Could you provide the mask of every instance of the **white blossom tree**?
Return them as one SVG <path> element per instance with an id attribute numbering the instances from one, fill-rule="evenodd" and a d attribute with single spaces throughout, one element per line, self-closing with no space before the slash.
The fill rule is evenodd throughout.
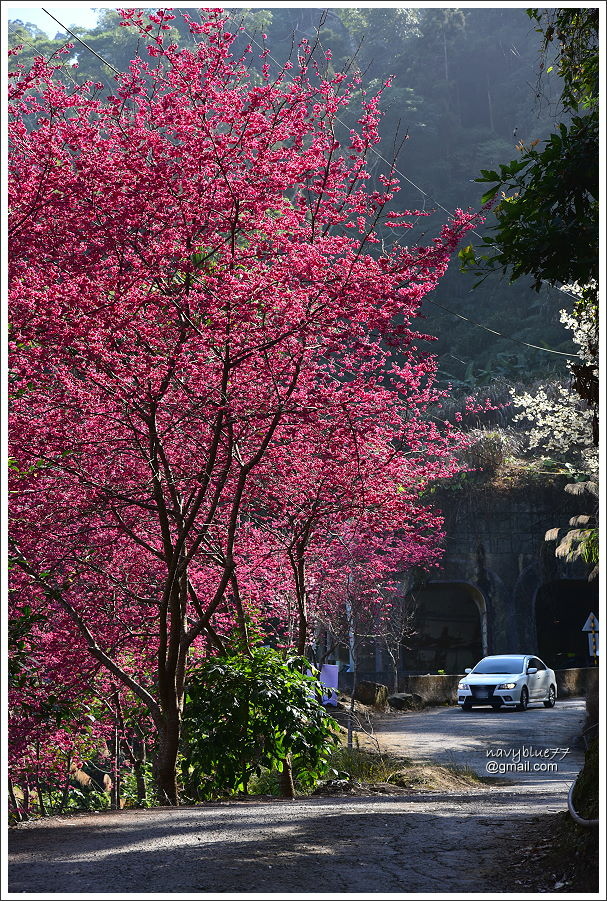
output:
<path id="1" fill-rule="evenodd" d="M 590 512 L 572 517 L 569 521 L 569 528 L 563 535 L 558 527 L 550 530 L 545 535 L 546 541 L 557 541 L 556 556 L 571 561 L 581 558 L 593 567 L 588 578 L 594 579 L 598 573 L 598 407 L 580 386 L 580 380 L 595 380 L 598 367 L 598 324 L 592 308 L 579 306 L 573 315 L 562 309 L 560 317 L 563 324 L 572 331 L 573 342 L 578 346 L 578 361 L 568 364 L 572 377 L 571 385 L 554 384 L 541 386 L 534 392 L 517 393 L 513 388 L 511 392 L 514 406 L 520 410 L 513 421 L 529 422 L 528 447 L 546 455 L 558 455 L 565 465 L 576 477 L 576 481 L 564 487 L 568 493 L 587 496 L 591 506 Z M 582 291 L 577 285 L 565 287 L 567 291 L 582 297 Z"/>

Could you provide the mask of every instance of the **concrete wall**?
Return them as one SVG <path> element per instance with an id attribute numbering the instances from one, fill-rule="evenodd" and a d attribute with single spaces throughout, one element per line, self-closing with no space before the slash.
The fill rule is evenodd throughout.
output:
<path id="1" fill-rule="evenodd" d="M 481 592 L 487 607 L 487 653 L 494 654 L 521 652 L 538 653 L 535 600 L 541 586 L 551 581 L 586 578 L 588 569 L 582 561 L 572 564 L 554 556 L 555 545 L 544 540 L 546 531 L 556 527 L 566 528 L 570 517 L 587 511 L 588 499 L 565 493 L 564 488 L 570 478 L 561 475 L 518 478 L 513 475 L 510 479 L 467 485 L 465 489 L 441 492 L 436 499 L 436 505 L 443 511 L 447 538 L 438 581 L 467 581 Z"/>
<path id="2" fill-rule="evenodd" d="M 439 568 L 412 592 L 428 610 L 436 589 L 452 593 L 456 607 L 463 585 L 478 609 L 479 625 L 476 647 L 465 650 L 470 659 L 463 663 L 462 637 L 452 625 L 453 611 L 444 623 L 436 611 L 431 612 L 433 635 L 425 635 L 423 628 L 406 641 L 401 666 L 401 673 L 452 673 L 456 681 L 463 668 L 474 665 L 483 654 L 536 653 L 557 671 L 588 667 L 590 660 L 581 628 L 591 609 L 598 613 L 598 578 L 590 584 L 587 579 L 589 568 L 581 559 L 572 563 L 555 556 L 555 542 L 545 542 L 546 532 L 557 527 L 566 532 L 572 516 L 588 512 L 589 498 L 568 493 L 564 489 L 570 478 L 561 474 L 540 474 L 513 468 L 490 478 L 472 477 L 462 484 L 437 491 L 431 501 L 443 514 L 445 522 L 445 551 Z M 371 640 L 359 655 L 359 678 L 391 685 L 390 666 L 386 655 Z M 585 690 L 574 681 L 580 677 L 560 675 L 563 696 Z M 440 686 L 454 681 L 436 676 L 436 698 L 446 696 Z M 449 647 L 449 657 L 440 660 L 435 636 L 439 634 L 440 648 Z M 351 677 L 340 673 L 340 683 L 346 691 Z M 474 605 L 468 601 L 462 608 L 462 618 Z M 415 651 L 416 639 L 423 653 Z"/>
<path id="3" fill-rule="evenodd" d="M 457 687 L 462 675 L 415 675 L 404 677 L 399 687 L 401 691 L 419 695 L 428 706 L 435 706 L 445 704 L 453 704 L 457 702 Z M 585 697 L 592 685 L 598 685 L 598 668 L 582 668 L 556 671 L 558 698 L 575 697 Z"/>
<path id="4" fill-rule="evenodd" d="M 404 677 L 401 691 L 420 695 L 426 705 L 438 705 L 446 703 L 455 703 L 457 699 L 457 686 L 462 676 L 456 675 L 418 675 Z"/>

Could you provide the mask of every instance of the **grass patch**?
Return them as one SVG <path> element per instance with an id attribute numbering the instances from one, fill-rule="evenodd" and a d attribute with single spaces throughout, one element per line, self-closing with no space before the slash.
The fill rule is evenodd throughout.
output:
<path id="1" fill-rule="evenodd" d="M 402 788 L 420 791 L 451 791 L 464 789 L 472 786 L 494 784 L 491 778 L 479 775 L 470 767 L 450 765 L 424 764 L 417 763 L 403 769 L 394 774 L 389 781 Z"/>
<path id="2" fill-rule="evenodd" d="M 369 783 L 380 782 L 388 782 L 400 771 L 411 763 L 409 759 L 366 749 L 341 747 L 335 751 L 331 758 L 331 765 L 335 773 L 334 778 L 347 779 L 354 781 Z"/>
<path id="3" fill-rule="evenodd" d="M 343 791 L 351 794 L 370 791 L 379 786 L 383 792 L 389 792 L 392 786 L 395 793 L 429 791 L 459 791 L 475 786 L 493 784 L 494 780 L 478 774 L 471 768 L 463 766 L 434 764 L 414 761 L 409 758 L 356 747 L 350 749 L 343 746 L 334 751 L 330 763 L 331 768 L 325 779 L 320 781 L 313 793 L 322 794 L 326 790 L 332 793 Z M 280 796 L 279 772 L 264 770 L 260 775 L 252 778 L 249 787 L 250 795 Z M 294 782 L 297 795 L 304 796 L 312 793 L 311 789 L 298 784 L 294 773 Z"/>

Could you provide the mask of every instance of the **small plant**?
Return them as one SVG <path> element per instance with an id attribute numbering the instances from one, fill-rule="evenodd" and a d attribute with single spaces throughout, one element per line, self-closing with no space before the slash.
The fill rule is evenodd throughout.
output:
<path id="1" fill-rule="evenodd" d="M 463 461 L 474 469 L 484 472 L 492 473 L 497 471 L 508 458 L 519 451 L 519 444 L 513 434 L 503 429 L 481 429 L 472 429 L 469 434 L 470 442 L 462 455 Z"/>
<path id="2" fill-rule="evenodd" d="M 343 747 L 337 750 L 332 754 L 330 763 L 334 778 L 368 783 L 387 782 L 397 772 L 410 762 L 406 759 L 359 748 L 350 749 Z"/>
<path id="3" fill-rule="evenodd" d="M 311 667 L 305 658 L 297 656 L 284 657 L 274 650 L 258 647 L 252 649 L 250 656 L 243 654 L 213 658 L 206 661 L 193 672 L 187 688 L 184 716 L 184 757 L 182 772 L 186 795 L 194 801 L 240 791 L 247 793 L 252 776 L 260 776 L 266 770 L 275 770 L 289 759 L 299 786 L 312 787 L 328 769 L 331 752 L 337 741 L 337 725 L 322 706 L 322 686 L 314 676 L 305 674 Z"/>

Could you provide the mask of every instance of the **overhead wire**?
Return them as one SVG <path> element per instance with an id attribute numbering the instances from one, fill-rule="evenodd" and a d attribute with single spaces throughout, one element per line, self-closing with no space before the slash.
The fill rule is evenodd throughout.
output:
<path id="1" fill-rule="evenodd" d="M 36 46 L 14 30 L 10 28 L 10 24 L 9 22 L 8 34 L 17 37 L 20 42 L 32 48 L 34 51 L 37 50 Z M 66 64 L 64 62 L 61 66 L 62 74 L 67 76 L 78 88 L 82 87 L 69 70 Z M 48 62 L 53 58 L 54 54 L 51 54 L 47 61 Z"/>
<path id="2" fill-rule="evenodd" d="M 370 151 L 383 162 L 390 167 L 392 167 L 394 172 L 418 191 L 424 198 L 424 204 L 426 199 L 430 200 L 450 217 L 454 213 L 444 206 L 431 194 L 425 191 L 404 173 L 394 164 L 389 161 L 374 147 L 370 147 Z M 265 52 L 266 48 L 261 44 L 241 25 L 232 17 L 228 17 L 228 21 L 242 28 L 244 34 L 261 49 Z M 277 66 L 281 67 L 280 62 L 268 52 L 269 57 Z M 470 233 L 482 240 L 483 236 L 471 228 Z M 561 292 L 574 299 L 578 300 L 575 296 L 560 288 Z M 344 121 L 336 116 L 336 120 L 345 127 L 348 127 Z M 550 284 L 542 279 L 543 284 Z"/>
<path id="3" fill-rule="evenodd" d="M 531 348 L 559 355 L 564 356 L 570 359 L 576 359 L 579 355 L 572 353 L 568 353 L 559 351 L 533 344 L 519 339 L 504 335 L 500 332 L 448 308 L 441 304 L 426 297 L 426 301 L 467 322 L 475 326 L 502 338 Z"/>
<path id="4" fill-rule="evenodd" d="M 43 12 L 47 14 L 52 19 L 63 29 L 81 44 L 114 72 L 119 75 L 125 74 L 118 70 L 110 63 L 102 57 L 91 47 L 63 24 L 44 8 L 41 8 Z"/>
<path id="5" fill-rule="evenodd" d="M 567 353 L 548 348 L 505 335 L 500 332 L 448 308 L 438 302 L 425 297 L 427 302 L 447 312 L 476 327 L 496 335 L 503 339 L 544 352 L 562 356 L 572 359 L 578 358 L 576 354 Z M 425 191 L 374 148 L 369 148 L 382 162 L 391 167 L 395 173 L 418 191 L 425 198 L 429 199 L 448 215 L 453 216 L 452 212 L 444 206 L 432 195 Z M 123 74 L 51 14 L 45 8 L 41 9 L 61 27 L 114 72 L 119 75 Z M 228 20 L 239 27 L 247 37 L 266 53 L 266 48 L 250 34 L 242 24 L 228 15 Z M 265 54 L 278 66 L 282 65 L 269 53 Z M 576 300 L 575 296 L 561 288 L 561 292 Z M 345 122 L 336 116 L 336 120 L 344 127 L 348 127 Z M 471 233 L 482 239 L 482 235 L 472 229 Z M 195 10 L 200 17 L 199 9 Z"/>
<path id="6" fill-rule="evenodd" d="M 573 359 L 577 358 L 576 354 L 562 352 L 530 343 L 522 340 L 507 336 L 496 330 L 486 326 L 450 309 L 426 296 L 424 300 L 479 328 L 494 334 L 502 338 L 527 347 Z M 391 163 L 372 146 L 371 151 L 388 166 L 392 167 L 394 172 L 415 188 L 424 198 L 428 198 L 449 216 L 454 215 L 430 194 L 426 192 L 401 171 L 396 165 Z M 228 20 L 242 28 L 245 35 L 261 49 L 265 52 L 265 48 L 241 25 L 229 16 Z M 269 58 L 280 68 L 280 62 L 268 52 Z M 336 116 L 336 121 L 347 128 L 346 123 Z M 482 239 L 482 235 L 471 229 L 471 233 Z M 567 292 L 563 291 L 567 296 L 574 297 Z"/>

